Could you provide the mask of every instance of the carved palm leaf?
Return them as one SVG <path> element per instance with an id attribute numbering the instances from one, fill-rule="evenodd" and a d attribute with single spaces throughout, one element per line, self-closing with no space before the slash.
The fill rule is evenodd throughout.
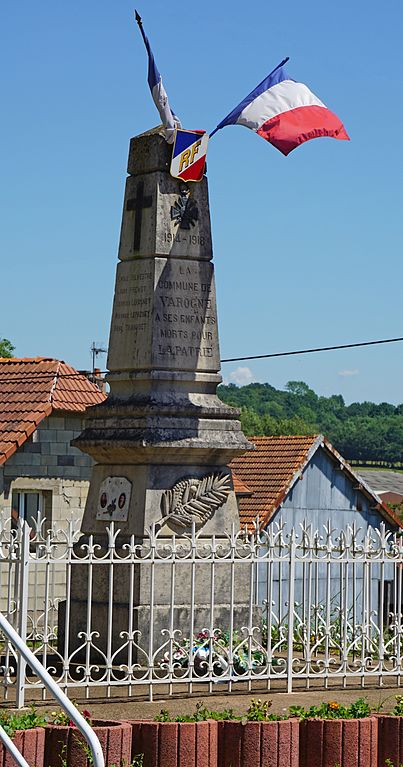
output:
<path id="1" fill-rule="evenodd" d="M 182 529 L 189 528 L 194 521 L 198 529 L 203 526 L 213 515 L 216 510 L 226 502 L 231 488 L 229 475 L 216 473 L 207 475 L 201 479 L 195 478 L 188 478 L 180 481 L 174 487 L 163 494 L 161 501 L 161 508 L 163 515 Z"/>

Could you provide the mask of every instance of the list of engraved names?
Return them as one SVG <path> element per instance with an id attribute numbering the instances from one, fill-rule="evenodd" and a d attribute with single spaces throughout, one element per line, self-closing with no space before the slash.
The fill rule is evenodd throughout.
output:
<path id="1" fill-rule="evenodd" d="M 153 298 L 154 272 L 154 266 L 152 262 L 123 262 L 118 265 L 109 348 L 109 362 L 115 367 L 125 362 L 138 368 L 149 366 L 151 359 L 151 330 Z"/>

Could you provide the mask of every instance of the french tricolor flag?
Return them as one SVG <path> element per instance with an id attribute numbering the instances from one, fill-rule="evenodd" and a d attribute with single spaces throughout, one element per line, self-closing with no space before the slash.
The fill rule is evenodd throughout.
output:
<path id="1" fill-rule="evenodd" d="M 168 143 L 174 142 L 176 128 L 181 126 L 180 121 L 171 108 L 168 99 L 162 80 L 161 75 L 157 67 L 151 48 L 149 41 L 144 31 L 141 18 L 136 9 L 135 14 L 135 18 L 141 32 L 148 55 L 148 82 L 152 97 L 160 115 L 161 121 L 165 129 L 165 137 Z"/>
<path id="2" fill-rule="evenodd" d="M 296 81 L 289 77 L 284 68 L 288 58 L 283 61 L 225 118 L 219 124 L 210 137 L 218 130 L 230 124 L 242 125 L 251 129 L 275 146 L 285 156 L 302 143 L 314 138 L 326 136 L 342 140 L 350 139 L 340 119 L 321 102 L 305 84 Z"/>

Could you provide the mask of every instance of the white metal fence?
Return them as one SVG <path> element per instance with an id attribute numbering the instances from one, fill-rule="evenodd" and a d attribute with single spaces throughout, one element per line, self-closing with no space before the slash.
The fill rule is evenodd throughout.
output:
<path id="1" fill-rule="evenodd" d="M 400 682 L 402 674 L 403 615 L 402 610 L 403 545 L 400 537 L 384 528 L 361 531 L 353 526 L 337 532 L 329 524 L 322 530 L 312 530 L 308 522 L 298 530 L 287 530 L 283 523 L 274 524 L 265 532 L 234 532 L 229 536 L 207 539 L 200 534 L 167 537 L 154 527 L 144 539 L 121 540 L 119 531 L 112 523 L 106 540 L 82 537 L 74 520 L 63 530 L 47 529 L 44 520 L 34 532 L 26 525 L 12 529 L 9 522 L 0 524 L 0 609 L 63 689 L 76 688 L 75 694 L 110 696 L 123 690 L 125 695 L 148 695 L 221 690 L 261 688 L 283 690 L 299 687 L 358 684 Z M 46 689 L 24 664 L 17 664 L 15 650 L 0 631 L 0 686 L 6 699 L 16 699 L 20 707 L 36 687 L 46 699 Z"/>

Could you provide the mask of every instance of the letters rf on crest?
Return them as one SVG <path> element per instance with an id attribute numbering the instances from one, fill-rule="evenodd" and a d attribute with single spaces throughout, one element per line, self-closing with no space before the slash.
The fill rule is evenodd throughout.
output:
<path id="1" fill-rule="evenodd" d="M 201 145 L 201 140 L 197 140 L 190 148 L 185 150 L 180 154 L 179 161 L 179 174 L 184 170 L 188 168 L 189 166 L 193 164 L 196 154 L 198 154 L 200 145 Z"/>
<path id="2" fill-rule="evenodd" d="M 177 128 L 175 135 L 170 171 L 172 176 L 186 182 L 190 181 L 197 182 L 201 181 L 204 175 L 209 135 L 204 131 L 199 130 L 191 131 Z"/>

